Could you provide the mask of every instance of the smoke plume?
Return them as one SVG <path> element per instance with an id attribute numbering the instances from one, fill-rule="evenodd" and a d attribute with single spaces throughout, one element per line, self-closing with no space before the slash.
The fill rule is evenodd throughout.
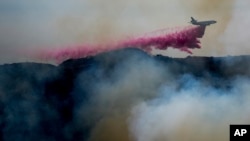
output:
<path id="1" fill-rule="evenodd" d="M 190 76 L 182 76 L 187 78 L 180 78 L 185 79 L 184 86 L 180 89 L 175 86 L 164 86 L 157 97 L 151 100 L 139 103 L 132 111 L 132 116 L 130 120 L 131 131 L 136 141 L 157 141 L 161 140 L 172 141 L 182 141 L 187 140 L 198 141 L 202 140 L 207 141 L 211 140 L 222 141 L 229 140 L 229 124 L 248 124 L 250 120 L 249 115 L 249 100 L 248 87 L 249 79 L 245 79 L 239 78 L 232 81 L 233 88 L 229 90 L 223 90 L 216 88 L 214 88 L 207 84 Z"/>
<path id="2" fill-rule="evenodd" d="M 27 63 L 4 65 L 0 66 L 0 93 L 1 99 L 0 103 L 1 109 L 0 125 L 1 127 L 0 133 L 3 140 L 16 140 L 20 139 L 31 140 L 37 139 L 44 140 L 78 140 L 97 141 L 104 140 L 139 141 L 143 140 L 150 141 L 167 140 L 165 141 L 200 140 L 207 140 L 224 141 L 228 140 L 229 128 L 229 124 L 244 124 L 249 123 L 249 78 L 250 60 L 249 56 L 216 58 L 195 57 L 191 57 L 184 59 L 177 59 L 160 56 L 153 57 L 138 49 L 122 49 L 99 54 L 95 56 L 81 59 L 68 60 L 57 66 L 43 64 Z"/>

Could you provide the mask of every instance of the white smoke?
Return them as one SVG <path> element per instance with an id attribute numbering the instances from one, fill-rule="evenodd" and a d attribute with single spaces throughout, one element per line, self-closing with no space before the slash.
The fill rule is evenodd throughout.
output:
<path id="1" fill-rule="evenodd" d="M 208 85 L 189 76 L 183 89 L 179 89 L 176 87 L 163 86 L 162 90 L 157 98 L 148 101 L 142 102 L 133 108 L 130 120 L 131 132 L 136 141 L 184 141 L 188 140 L 197 141 L 225 141 L 229 140 L 229 124 L 246 124 L 250 122 L 250 106 L 249 102 L 250 98 L 249 91 L 249 79 L 238 78 L 233 81 L 231 85 L 233 88 L 229 90 L 217 89 Z"/>

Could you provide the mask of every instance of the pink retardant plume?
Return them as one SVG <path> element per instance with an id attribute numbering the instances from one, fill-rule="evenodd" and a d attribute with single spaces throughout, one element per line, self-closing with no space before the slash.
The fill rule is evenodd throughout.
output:
<path id="1" fill-rule="evenodd" d="M 151 54 L 153 48 L 161 50 L 165 50 L 169 47 L 176 48 L 187 53 L 192 54 L 192 52 L 188 49 L 200 48 L 200 42 L 198 38 L 201 38 L 204 34 L 205 30 L 205 26 L 184 26 L 186 27 L 181 27 L 168 29 L 160 30 L 154 32 L 148 33 L 138 37 L 134 37 L 114 43 L 102 45 L 91 45 L 85 44 L 79 45 L 75 45 L 65 48 L 59 48 L 57 51 L 56 49 L 39 51 L 39 58 L 43 60 L 54 60 L 58 64 L 68 59 L 74 59 L 87 57 L 96 55 L 97 54 L 114 50 L 125 48 L 138 48 L 143 50 Z"/>

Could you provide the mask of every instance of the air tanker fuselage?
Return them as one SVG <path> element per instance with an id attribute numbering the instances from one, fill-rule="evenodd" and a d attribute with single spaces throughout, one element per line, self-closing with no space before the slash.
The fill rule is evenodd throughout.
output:
<path id="1" fill-rule="evenodd" d="M 218 23 L 214 20 L 204 21 L 199 21 L 195 20 L 192 16 L 191 18 L 191 22 L 190 23 L 194 25 L 207 26 L 211 24 L 213 24 Z"/>

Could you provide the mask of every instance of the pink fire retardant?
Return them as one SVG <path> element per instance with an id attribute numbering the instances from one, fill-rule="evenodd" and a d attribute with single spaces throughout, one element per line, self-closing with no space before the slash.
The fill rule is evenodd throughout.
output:
<path id="1" fill-rule="evenodd" d="M 102 45 L 91 45 L 87 44 L 77 45 L 73 45 L 66 48 L 53 49 L 40 50 L 38 54 L 38 58 L 44 60 L 53 60 L 59 64 L 64 61 L 68 59 L 74 59 L 87 57 L 96 55 L 97 54 L 114 50 L 125 48 L 138 48 L 143 50 L 150 54 L 153 48 L 161 50 L 165 50 L 169 47 L 175 48 L 188 53 L 191 54 L 193 53 L 189 49 L 200 48 L 200 42 L 198 38 L 201 38 L 204 34 L 205 30 L 205 26 L 195 26 L 191 25 L 189 26 L 179 27 L 159 30 L 145 34 L 141 36 L 136 37 L 132 37 L 124 40 L 113 43 Z"/>

